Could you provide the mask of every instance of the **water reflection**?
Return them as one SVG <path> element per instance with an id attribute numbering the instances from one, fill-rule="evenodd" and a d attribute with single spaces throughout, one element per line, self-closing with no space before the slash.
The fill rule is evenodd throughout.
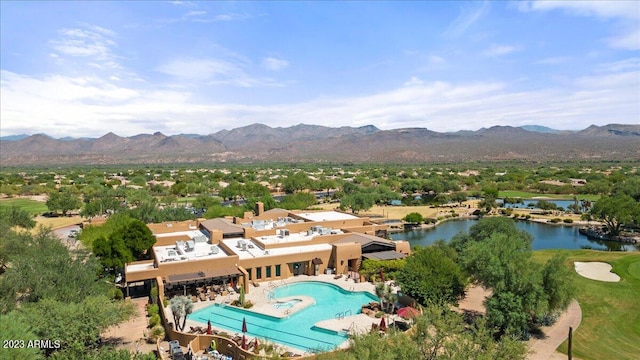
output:
<path id="1" fill-rule="evenodd" d="M 572 226 L 561 226 L 522 221 L 516 221 L 516 226 L 520 229 L 529 232 L 533 237 L 532 247 L 534 250 L 549 249 L 574 249 L 589 248 L 598 250 L 613 251 L 638 251 L 639 245 L 593 239 L 590 239 L 583 235 L 579 234 L 578 227 Z M 468 231 L 471 226 L 475 224 L 478 220 L 457 220 L 443 223 L 432 229 L 415 229 L 407 232 L 395 233 L 391 235 L 392 239 L 397 240 L 406 240 L 410 242 L 411 246 L 419 245 L 424 246 L 429 245 L 440 239 L 449 240 L 460 231 Z"/>

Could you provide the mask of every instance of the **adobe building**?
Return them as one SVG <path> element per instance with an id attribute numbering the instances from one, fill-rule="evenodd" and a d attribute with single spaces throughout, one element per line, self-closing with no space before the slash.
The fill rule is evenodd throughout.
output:
<path id="1" fill-rule="evenodd" d="M 281 280 L 297 275 L 338 274 L 348 274 L 359 279 L 358 271 L 363 259 L 402 259 L 410 253 L 410 244 L 405 241 L 391 241 L 386 239 L 387 226 L 372 223 L 369 219 L 335 211 L 292 211 L 281 209 L 263 210 L 263 204 L 258 202 L 255 213 L 247 211 L 242 218 L 219 218 L 200 221 L 169 222 L 148 225 L 157 240 L 152 249 L 152 260 L 132 262 L 126 265 L 124 279 L 128 297 L 129 287 L 143 285 L 157 278 L 161 278 L 165 287 L 182 287 L 218 283 L 240 283 L 248 293 L 250 283 Z"/>

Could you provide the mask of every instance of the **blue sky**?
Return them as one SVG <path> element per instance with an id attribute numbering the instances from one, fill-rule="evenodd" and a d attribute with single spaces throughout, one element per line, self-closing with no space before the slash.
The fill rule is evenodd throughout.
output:
<path id="1" fill-rule="evenodd" d="M 0 135 L 45 133 L 53 136 L 98 137 L 110 131 L 122 136 L 160 131 L 166 134 L 193 133 L 206 134 L 256 123 L 285 127 L 301 123 L 334 126 L 374 125 L 382 129 L 422 127 L 437 131 L 475 130 L 495 125 L 543 125 L 558 129 L 581 129 L 593 124 L 640 124 L 640 1 L 402 2 L 207 2 L 175 1 L 105 2 L 1 1 L 1 50 Z"/>

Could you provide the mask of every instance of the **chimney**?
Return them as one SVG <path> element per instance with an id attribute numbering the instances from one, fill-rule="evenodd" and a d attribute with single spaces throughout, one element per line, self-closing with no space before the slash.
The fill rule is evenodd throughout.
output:
<path id="1" fill-rule="evenodd" d="M 264 206 L 263 202 L 256 202 L 255 210 L 256 216 L 259 216 L 263 214 L 264 210 Z"/>

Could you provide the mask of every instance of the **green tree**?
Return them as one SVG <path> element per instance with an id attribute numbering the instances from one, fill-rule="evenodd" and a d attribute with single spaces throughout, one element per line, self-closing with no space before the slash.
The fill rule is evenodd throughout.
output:
<path id="1" fill-rule="evenodd" d="M 196 197 L 192 203 L 192 207 L 193 207 L 197 209 L 207 209 L 211 206 L 220 204 L 220 201 L 218 199 L 207 195 L 201 194 L 197 196 Z"/>
<path id="2" fill-rule="evenodd" d="M 368 210 L 375 204 L 376 200 L 373 194 L 362 191 L 358 191 L 345 195 L 342 199 L 340 205 L 340 209 L 351 209 L 352 213 L 357 213 Z"/>
<path id="3" fill-rule="evenodd" d="M 421 213 L 413 212 L 408 214 L 403 218 L 404 222 L 419 224 L 424 222 L 424 218 Z"/>
<path id="4" fill-rule="evenodd" d="M 546 298 L 547 296 L 548 307 L 551 311 L 558 310 L 563 310 L 567 308 L 574 297 L 576 293 L 576 288 L 572 280 L 573 270 L 565 264 L 567 258 L 567 254 L 557 254 L 545 264 L 542 273 L 542 284 Z"/>
<path id="5" fill-rule="evenodd" d="M 39 348 L 27 346 L 29 341 L 39 340 L 41 338 L 34 333 L 32 327 L 18 312 L 15 311 L 5 315 L 0 315 L 0 338 L 4 341 L 19 341 L 18 346 L 14 347 L 0 346 L 0 359 L 44 359 L 45 357 L 43 353 Z"/>
<path id="6" fill-rule="evenodd" d="M 25 322 L 31 324 L 32 330 L 41 339 L 59 340 L 61 351 L 69 351 L 73 353 L 75 349 L 90 349 L 98 347 L 101 341 L 101 333 L 108 327 L 129 319 L 135 310 L 133 304 L 124 302 L 114 302 L 103 296 L 90 296 L 78 301 L 67 302 L 46 298 L 18 310 Z"/>
<path id="7" fill-rule="evenodd" d="M 537 318 L 549 313 L 566 308 L 574 293 L 572 286 L 572 274 L 564 266 L 562 258 L 555 258 L 545 265 L 538 264 L 531 259 L 531 236 L 518 230 L 511 219 L 496 218 L 482 220 L 471 228 L 468 234 L 457 235 L 452 242 L 453 248 L 462 249 L 461 256 L 465 269 L 486 288 L 491 288 L 493 293 L 486 302 L 488 324 L 498 329 L 501 333 L 524 336 Z"/>
<path id="8" fill-rule="evenodd" d="M 10 207 L 0 207 L 0 222 L 6 222 L 7 226 L 17 226 L 21 227 L 25 229 L 30 229 L 34 227 L 36 223 L 35 221 L 29 212 L 18 207 L 14 205 Z"/>
<path id="9" fill-rule="evenodd" d="M 300 171 L 290 176 L 287 176 L 282 182 L 282 186 L 283 190 L 287 193 L 294 193 L 305 189 L 309 189 L 311 185 L 311 180 L 305 172 Z"/>
<path id="10" fill-rule="evenodd" d="M 129 249 L 134 257 L 138 259 L 152 247 L 155 243 L 156 239 L 151 231 L 144 222 L 136 219 L 115 231 L 111 236 L 112 239 L 122 239 L 127 248 Z"/>
<path id="11" fill-rule="evenodd" d="M 313 194 L 305 192 L 299 192 L 297 193 L 288 195 L 283 198 L 280 202 L 279 206 L 285 209 L 305 209 L 317 203 L 316 197 Z"/>
<path id="12" fill-rule="evenodd" d="M 620 233 L 621 229 L 624 224 L 630 224 L 636 221 L 640 221 L 640 203 L 634 200 L 631 196 L 624 194 L 620 194 L 612 196 L 602 196 L 593 206 L 590 211 L 593 217 L 604 222 L 609 234 L 616 236 Z"/>
<path id="13" fill-rule="evenodd" d="M 70 252 L 49 229 L 43 229 L 35 235 L 26 233 L 18 235 L 11 233 L 5 234 L 8 242 L 19 242 L 21 246 L 13 247 L 9 254 L 8 260 L 10 264 L 0 280 L 0 313 L 6 313 L 19 304 L 39 301 L 45 298 L 63 302 L 72 302 L 79 301 L 88 296 L 101 294 L 105 292 L 106 284 L 97 278 L 100 266 L 94 257 L 89 253 L 81 250 Z"/>
<path id="14" fill-rule="evenodd" d="M 425 305 L 430 303 L 443 304 L 455 304 L 464 296 L 467 283 L 467 278 L 457 261 L 457 255 L 454 250 L 441 242 L 427 247 L 418 248 L 407 258 L 403 271 L 398 274 L 397 280 L 403 292 L 417 300 L 421 304 Z"/>
<path id="15" fill-rule="evenodd" d="M 53 212 L 61 211 L 63 215 L 66 215 L 69 211 L 73 210 L 78 209 L 83 205 L 77 195 L 66 189 L 54 192 L 51 192 L 47 201 L 46 200 L 46 204 L 49 210 Z"/>

